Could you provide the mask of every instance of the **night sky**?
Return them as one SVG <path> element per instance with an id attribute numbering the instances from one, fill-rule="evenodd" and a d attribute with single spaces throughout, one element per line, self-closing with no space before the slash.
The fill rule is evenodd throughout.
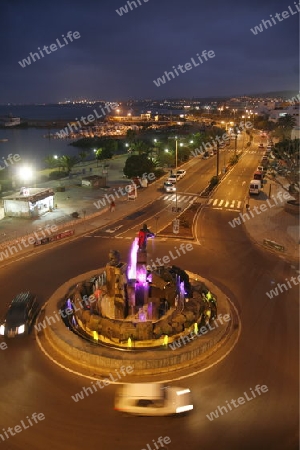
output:
<path id="1" fill-rule="evenodd" d="M 128 3 L 124 0 L 51 0 L 1 0 L 0 11 L 0 30 L 1 38 L 0 103 L 31 103 L 54 102 L 81 98 L 111 100 L 121 100 L 143 98 L 162 98 L 225 96 L 287 90 L 299 91 L 298 73 L 299 61 L 299 14 L 293 0 L 212 1 L 188 0 L 140 0 L 136 7 L 121 16 L 115 11 Z M 201 54 L 203 50 L 212 50 L 216 56 L 183 73 L 157 88 L 153 82 L 167 71 L 197 59 L 197 53 Z M 57 38 L 63 46 L 63 37 L 69 31 L 79 31 L 80 38 L 49 54 L 23 68 L 18 63 L 40 48 L 56 43 Z M 281 21 L 276 19 L 276 24 L 255 35 L 249 30 L 274 15 L 288 10 L 289 5 L 295 14 Z"/>

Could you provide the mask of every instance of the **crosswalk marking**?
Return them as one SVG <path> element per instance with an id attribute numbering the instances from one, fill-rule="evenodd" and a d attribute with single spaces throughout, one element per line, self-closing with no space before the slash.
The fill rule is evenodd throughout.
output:
<path id="1" fill-rule="evenodd" d="M 218 209 L 222 210 L 223 209 L 227 209 L 231 210 L 238 211 L 242 208 L 242 201 L 238 200 L 215 199 L 211 198 L 212 199 L 209 199 L 206 205 L 206 206 L 210 206 L 214 209 Z"/>
<path id="2" fill-rule="evenodd" d="M 177 202 L 181 203 L 185 202 L 185 203 L 189 202 L 191 203 L 197 200 L 198 198 L 198 196 L 188 195 L 177 195 Z M 168 195 L 164 195 L 162 198 L 162 200 L 170 202 L 176 202 L 176 195 L 174 194 L 170 195 L 170 194 Z"/>

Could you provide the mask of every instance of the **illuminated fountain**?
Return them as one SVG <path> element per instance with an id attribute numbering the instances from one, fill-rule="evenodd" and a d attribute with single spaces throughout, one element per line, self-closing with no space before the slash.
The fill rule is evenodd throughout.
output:
<path id="1" fill-rule="evenodd" d="M 105 267 L 96 273 L 94 277 L 71 288 L 64 299 L 64 309 L 72 309 L 73 313 L 67 316 L 65 322 L 68 327 L 81 336 L 96 343 L 106 344 L 128 349 L 157 347 L 166 345 L 170 339 L 175 339 L 179 335 L 201 326 L 208 318 L 212 320 L 217 316 L 216 299 L 201 281 L 191 280 L 185 271 L 175 266 L 159 266 L 154 269 L 147 265 L 147 238 L 154 236 L 145 224 L 132 244 L 129 265 L 121 261 L 119 251 L 111 250 L 109 254 L 109 261 Z"/>

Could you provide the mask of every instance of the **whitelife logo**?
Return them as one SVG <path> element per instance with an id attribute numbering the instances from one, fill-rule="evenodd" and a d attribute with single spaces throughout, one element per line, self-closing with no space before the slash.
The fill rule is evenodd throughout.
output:
<path id="1" fill-rule="evenodd" d="M 36 413 L 36 412 L 31 415 L 31 418 L 27 417 L 26 416 L 27 421 L 23 420 L 21 420 L 21 424 L 13 427 L 8 427 L 6 431 L 3 427 L 3 433 L 4 434 L 0 433 L 0 437 L 4 442 L 6 437 L 8 440 L 10 436 L 14 436 L 22 431 L 28 429 L 31 425 L 31 427 L 39 422 L 45 419 L 45 415 L 42 413 Z"/>
<path id="2" fill-rule="evenodd" d="M 271 290 L 265 294 L 271 299 L 279 295 L 279 294 L 284 292 L 283 289 L 284 287 L 285 291 L 287 291 L 295 286 L 299 286 L 300 280 L 300 276 L 299 274 L 297 278 L 293 277 L 289 280 L 286 278 L 286 285 L 285 283 L 279 284 L 281 283 L 277 283 L 277 287 L 275 289 Z M 291 280 L 293 283 L 293 285 L 291 285 Z M 279 288 L 280 292 L 278 290 Z"/>
<path id="3" fill-rule="evenodd" d="M 0 252 L 0 261 L 2 261 L 17 253 L 25 248 L 29 247 L 29 245 L 34 245 L 36 241 L 39 241 L 47 237 L 51 236 L 51 234 L 57 231 L 58 227 L 55 225 L 51 225 L 47 224 L 44 230 L 39 230 L 39 232 L 35 232 L 34 231 L 33 236 L 29 236 L 26 240 L 25 238 L 22 239 L 14 245 L 7 246 L 5 250 Z M 37 234 L 41 232 L 41 235 Z"/>
<path id="4" fill-rule="evenodd" d="M 203 50 L 200 57 L 199 53 L 197 53 L 197 58 L 200 63 L 197 63 L 194 58 L 191 58 L 192 65 L 189 61 L 183 65 L 178 64 L 177 68 L 174 66 L 172 67 L 174 71 L 170 71 L 170 72 L 165 71 L 163 75 L 155 80 L 153 80 L 153 83 L 158 87 L 175 78 L 174 72 L 176 72 L 175 73 L 177 77 L 181 74 L 185 73 L 190 70 L 194 67 L 200 66 L 204 62 L 202 58 L 206 61 L 208 61 L 208 58 L 212 58 L 216 57 L 214 51 L 210 50 L 209 51 Z M 179 69 L 180 73 L 178 71 Z M 172 78 L 169 77 L 171 76 Z"/>
<path id="5" fill-rule="evenodd" d="M 66 37 L 62 35 L 63 40 L 66 44 L 62 44 L 58 38 L 56 40 L 57 45 L 54 43 L 49 46 L 44 45 L 43 49 L 38 48 L 39 53 L 34 53 L 30 52 L 29 56 L 21 61 L 18 62 L 22 68 L 25 68 L 27 64 L 27 66 L 31 65 L 31 62 L 35 62 L 37 57 L 38 61 L 39 60 L 45 56 L 43 52 L 43 50 L 46 54 L 50 54 L 58 50 L 58 48 L 62 48 L 69 44 L 68 40 L 66 39 L 68 38 L 70 42 L 73 42 L 73 39 L 78 39 L 81 37 L 79 32 L 77 31 L 73 32 L 69 30 Z M 50 50 L 47 49 L 50 48 Z"/>
<path id="6" fill-rule="evenodd" d="M 125 14 L 129 12 L 128 7 L 128 5 L 131 11 L 133 10 L 133 6 L 132 6 L 133 4 L 135 9 L 139 7 L 137 6 L 142 6 L 141 0 L 137 0 L 135 1 L 127 1 L 127 6 L 126 4 L 118 9 L 116 10 L 115 10 L 119 16 L 123 16 L 123 14 Z M 144 3 L 146 3 L 150 0 L 143 0 Z M 137 2 L 139 4 L 137 5 Z"/>
<path id="7" fill-rule="evenodd" d="M 220 418 L 219 413 L 223 414 L 233 410 L 233 409 L 230 404 L 230 403 L 236 408 L 237 408 L 241 405 L 245 404 L 245 398 L 247 400 L 246 401 L 252 401 L 255 397 L 256 399 L 256 395 L 252 389 L 251 387 L 250 389 L 252 397 L 248 397 L 247 392 L 244 392 L 245 397 L 240 397 L 236 400 L 232 399 L 230 402 L 226 401 L 226 406 L 218 406 L 218 408 L 214 411 L 207 415 L 206 416 L 210 421 L 214 421 L 213 420 L 218 418 L 219 416 Z M 259 386 L 261 385 L 257 385 L 254 389 L 259 396 L 263 393 L 269 392 L 268 391 L 268 387 L 265 385 Z"/>
<path id="8" fill-rule="evenodd" d="M 102 114 L 98 114 L 98 113 L 95 108 L 93 111 L 94 114 L 89 114 L 87 117 L 83 116 L 79 119 L 76 116 L 75 120 L 77 124 L 77 125 L 73 122 L 67 124 L 67 127 L 66 127 L 58 132 L 56 132 L 56 135 L 60 138 L 66 138 L 69 134 L 79 130 L 81 129 L 83 125 L 89 125 L 87 124 L 92 123 L 97 119 L 107 116 L 105 115 L 118 107 L 118 103 L 113 103 L 107 102 L 103 107 L 107 109 L 107 113 L 102 107 L 100 107 Z"/>
<path id="9" fill-rule="evenodd" d="M 278 22 L 282 22 L 283 20 L 288 18 L 291 16 L 296 14 L 300 12 L 300 4 L 295 2 L 294 3 L 296 10 L 296 11 L 293 10 L 291 6 L 287 6 L 289 11 L 286 10 L 281 13 L 277 13 L 276 13 L 274 18 L 272 14 L 270 14 L 270 16 L 271 20 L 262 20 L 261 24 L 250 29 L 253 34 L 256 35 L 263 32 L 265 27 L 265 29 L 269 29 L 267 28 L 278 24 Z M 278 21 L 276 23 L 275 16 Z M 281 19 L 280 15 L 281 14 L 282 18 Z"/>
<path id="10" fill-rule="evenodd" d="M 285 200 L 283 199 L 287 200 L 290 196 L 289 193 L 279 191 L 276 196 L 271 196 L 271 198 L 266 200 L 267 204 L 263 203 L 259 206 L 260 207 L 255 206 L 252 208 L 255 212 L 258 215 L 276 206 L 277 206 Z M 239 213 L 239 217 L 233 219 L 233 221 L 229 221 L 228 224 L 233 228 L 237 227 L 236 226 L 246 222 L 246 220 L 250 220 L 250 215 L 253 219 L 255 216 L 252 211 L 252 210 L 249 209 L 247 213 L 241 214 L 243 213 Z M 271 203 L 271 199 L 272 199 L 274 203 Z M 276 199 L 277 196 L 277 201 Z"/>
<path id="11" fill-rule="evenodd" d="M 2 164 L 2 160 L 0 163 L 0 170 L 4 170 L 6 168 L 10 166 L 8 165 L 12 165 L 15 163 L 20 161 L 21 159 L 20 155 L 18 154 L 13 154 L 15 155 L 10 154 L 6 157 L 2 157 L 2 158 L 4 165 L 3 167 Z"/>
<path id="12" fill-rule="evenodd" d="M 115 382 L 121 379 L 121 376 L 125 377 L 128 374 L 132 373 L 134 367 L 130 366 L 122 366 L 120 369 L 121 375 L 117 369 L 115 369 L 116 374 L 118 378 L 116 380 L 111 372 L 109 375 L 110 380 L 106 378 L 102 380 L 97 380 L 95 384 L 94 384 L 93 380 L 92 383 L 91 381 L 92 387 L 83 387 L 83 390 L 76 394 L 71 396 L 74 401 L 77 402 L 84 399 L 86 397 L 84 396 L 89 396 L 89 394 L 93 394 L 94 392 L 98 392 L 98 390 L 97 386 L 101 389 L 111 384 L 111 382 Z"/>

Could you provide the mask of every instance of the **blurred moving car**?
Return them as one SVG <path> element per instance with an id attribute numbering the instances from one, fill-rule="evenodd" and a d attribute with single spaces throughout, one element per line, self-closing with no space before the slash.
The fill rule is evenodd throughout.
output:
<path id="1" fill-rule="evenodd" d="M 178 169 L 176 174 L 180 174 L 179 175 L 180 180 L 182 178 L 186 175 L 186 171 L 182 169 Z"/>
<path id="2" fill-rule="evenodd" d="M 29 333 L 32 325 L 37 315 L 39 310 L 39 306 L 35 295 L 29 292 L 22 292 L 15 297 L 12 301 L 7 312 L 4 320 L 0 326 L 0 335 L 9 337 L 14 337 L 18 335 L 25 335 Z"/>
<path id="3" fill-rule="evenodd" d="M 165 183 L 164 181 L 164 190 L 167 192 L 176 192 L 176 188 L 175 184 L 171 183 L 173 182 L 166 181 Z"/>
<path id="4" fill-rule="evenodd" d="M 123 384 L 116 392 L 114 409 L 121 412 L 143 416 L 164 416 L 178 414 L 193 410 L 193 407 L 190 389 L 168 386 L 162 383 L 139 383 L 137 384 Z"/>

